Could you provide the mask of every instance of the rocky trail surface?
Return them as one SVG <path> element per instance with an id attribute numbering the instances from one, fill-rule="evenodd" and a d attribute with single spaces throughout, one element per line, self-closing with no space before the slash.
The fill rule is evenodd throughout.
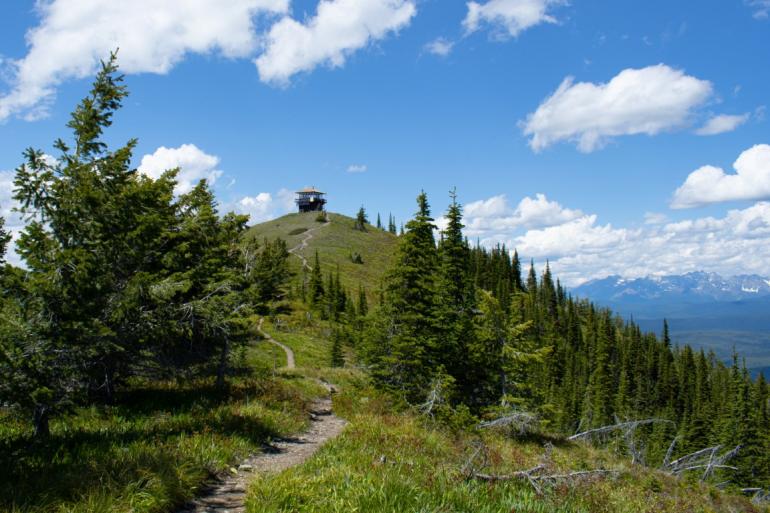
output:
<path id="1" fill-rule="evenodd" d="M 177 513 L 244 513 L 247 488 L 249 482 L 256 473 L 266 473 L 279 472 L 302 463 L 312 456 L 325 442 L 338 436 L 346 426 L 346 421 L 333 414 L 331 395 L 334 391 L 333 385 L 321 382 L 329 393 L 328 397 L 316 399 L 310 409 L 310 426 L 308 430 L 295 437 L 279 439 L 265 445 L 262 452 L 248 457 L 236 468 L 232 469 L 231 473 L 211 483 L 204 489 L 199 497 L 189 503 Z M 276 341 L 261 329 L 262 324 L 260 320 L 259 331 L 267 340 L 283 348 L 287 356 L 287 369 L 295 369 L 293 350 Z"/>

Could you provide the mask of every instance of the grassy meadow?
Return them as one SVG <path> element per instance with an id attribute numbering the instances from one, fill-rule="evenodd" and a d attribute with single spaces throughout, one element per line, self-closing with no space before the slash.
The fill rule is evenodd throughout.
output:
<path id="1" fill-rule="evenodd" d="M 309 245 L 301 252 L 312 266 L 316 248 L 318 253 L 324 275 L 339 270 L 341 284 L 352 293 L 356 293 L 360 284 L 364 286 L 371 302 L 374 298 L 375 290 L 380 285 L 385 272 L 390 266 L 398 240 L 396 236 L 370 225 L 365 232 L 354 230 L 354 219 L 343 215 L 332 213 L 327 214 L 330 222 L 325 225 L 316 221 L 317 213 L 295 213 L 254 226 L 249 229 L 248 235 L 261 240 L 266 238 L 271 240 L 277 237 L 285 240 L 289 249 L 298 245 L 307 235 L 308 230 L 314 229 Z M 301 261 L 295 257 L 290 257 L 290 264 L 294 272 L 301 276 Z M 355 252 L 361 255 L 363 263 L 353 263 L 350 256 Z"/>
<path id="2" fill-rule="evenodd" d="M 115 405 L 79 409 L 54 421 L 50 438 L 43 442 L 32 442 L 29 424 L 9 416 L 0 417 L 0 511 L 24 513 L 51 512 L 109 512 L 156 513 L 172 511 L 194 495 L 207 480 L 230 469 L 249 454 L 259 452 L 265 441 L 301 431 L 307 426 L 307 403 L 324 392 L 315 382 L 296 375 L 288 379 L 271 371 L 269 361 L 253 349 L 247 356 L 253 367 L 247 376 L 234 379 L 226 391 L 217 391 L 212 382 L 135 384 L 120 395 Z"/>

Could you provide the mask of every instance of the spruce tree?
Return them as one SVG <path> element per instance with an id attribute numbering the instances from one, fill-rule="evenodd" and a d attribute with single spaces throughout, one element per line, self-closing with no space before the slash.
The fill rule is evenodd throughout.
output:
<path id="1" fill-rule="evenodd" d="M 379 212 L 377 213 L 376 226 L 379 229 L 383 229 L 383 228 Z"/>
<path id="2" fill-rule="evenodd" d="M 51 372 L 57 375 L 32 391 L 26 400 L 17 402 L 20 408 L 34 410 L 36 433 L 46 434 L 48 417 L 77 397 L 99 395 L 111 402 L 117 382 L 125 377 L 129 362 L 142 351 L 141 343 L 147 339 L 146 325 L 137 322 L 144 296 L 160 277 L 158 273 L 163 267 L 163 252 L 169 229 L 175 225 L 175 210 L 172 204 L 173 171 L 154 181 L 129 168 L 136 141 L 131 139 L 122 147 L 110 151 L 102 137 L 127 94 L 113 54 L 101 67 L 89 95 L 76 108 L 67 126 L 73 131 L 72 146 L 59 139 L 53 144 L 61 154 L 54 163 L 46 159 L 42 151 L 30 149 L 25 152 L 25 163 L 16 170 L 14 197 L 30 221 L 19 238 L 18 249 L 29 271 L 26 287 L 42 321 L 31 324 L 31 338 L 16 339 L 19 344 L 35 343 L 23 351 L 40 356 L 15 369 L 26 374 L 31 382 Z"/>
<path id="3" fill-rule="evenodd" d="M 354 229 L 361 231 L 366 231 L 366 224 L 368 223 L 368 219 L 365 210 L 362 205 L 357 213 L 356 218 L 354 225 Z"/>
<path id="4" fill-rule="evenodd" d="M 450 195 L 452 201 L 446 213 L 447 225 L 443 231 L 438 253 L 439 260 L 437 279 L 437 305 L 436 312 L 437 330 L 440 334 L 433 349 L 433 360 L 455 379 L 458 388 L 466 400 L 470 400 L 473 393 L 474 385 L 473 380 L 468 378 L 466 357 L 473 333 L 473 317 L 476 306 L 473 281 L 470 271 L 470 251 L 462 234 L 462 209 L 453 190 Z"/>
<path id="5" fill-rule="evenodd" d="M 436 368 L 436 362 L 432 360 L 431 350 L 435 345 L 435 324 L 436 294 L 435 287 L 437 260 L 435 241 L 433 236 L 434 226 L 427 198 L 424 192 L 417 197 L 418 211 L 414 218 L 407 223 L 408 230 L 400 240 L 393 267 L 389 271 L 386 277 L 382 304 L 378 311 L 367 339 L 365 358 L 372 364 L 374 378 L 382 384 L 401 393 L 409 401 L 420 399 Z"/>
<path id="6" fill-rule="evenodd" d="M 325 295 L 325 292 L 323 282 L 323 278 L 318 251 L 316 250 L 315 255 L 314 264 L 311 270 L 308 288 L 309 298 L 311 306 L 317 307 L 321 305 Z"/>
<path id="7" fill-rule="evenodd" d="M 332 344 L 330 350 L 330 367 L 336 368 L 344 366 L 344 357 L 342 347 L 342 334 L 340 329 L 335 329 L 333 333 L 332 340 Z"/>
<path id="8" fill-rule="evenodd" d="M 357 309 L 357 315 L 360 317 L 366 317 L 368 314 L 368 302 L 365 291 L 364 287 L 360 283 L 359 287 Z"/>
<path id="9" fill-rule="evenodd" d="M 611 354 L 615 339 L 614 327 L 611 320 L 609 312 L 605 312 L 602 317 L 597 332 L 597 342 L 593 367 L 586 393 L 586 402 L 584 416 L 588 426 L 597 427 L 609 424 L 613 421 L 613 396 L 612 359 Z"/>
<path id="10" fill-rule="evenodd" d="M 389 218 L 388 229 L 389 233 L 391 233 L 395 235 L 397 232 L 396 224 L 395 222 L 395 218 L 391 215 L 393 214 L 389 214 Z"/>

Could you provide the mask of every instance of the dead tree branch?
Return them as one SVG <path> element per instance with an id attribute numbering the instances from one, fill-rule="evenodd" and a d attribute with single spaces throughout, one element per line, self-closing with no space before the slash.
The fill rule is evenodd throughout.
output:
<path id="1" fill-rule="evenodd" d="M 481 429 L 502 427 L 506 426 L 510 426 L 513 430 L 517 431 L 519 435 L 523 435 L 531 431 L 538 421 L 537 416 L 525 411 L 520 411 L 492 420 L 479 423 L 477 427 Z"/>
<path id="2" fill-rule="evenodd" d="M 474 479 L 489 482 L 497 482 L 519 480 L 528 482 L 538 495 L 543 495 L 543 485 L 551 485 L 563 481 L 577 480 L 592 476 L 609 475 L 616 475 L 621 471 L 608 469 L 584 470 L 558 474 L 543 474 L 551 466 L 551 456 L 553 447 L 550 443 L 545 445 L 545 450 L 539 463 L 535 466 L 526 470 L 515 471 L 509 474 L 494 474 L 477 471 L 475 463 L 479 457 L 483 455 L 483 463 L 477 468 L 482 469 L 487 466 L 487 452 L 486 447 L 482 441 L 477 441 L 475 449 L 462 468 L 462 473 L 469 479 Z"/>
<path id="3" fill-rule="evenodd" d="M 721 445 L 708 447 L 683 456 L 669 463 L 665 462 L 661 469 L 674 475 L 679 475 L 688 471 L 704 469 L 703 473 L 700 480 L 704 481 L 713 474 L 714 470 L 721 469 L 737 470 L 739 468 L 725 464 L 730 460 L 738 453 L 741 447 L 740 445 L 720 455 Z"/>
<path id="4" fill-rule="evenodd" d="M 621 431 L 634 430 L 640 426 L 655 423 L 674 423 L 668 419 L 652 418 L 646 419 L 623 422 L 611 425 L 604 426 L 577 433 L 566 439 L 572 441 L 582 439 L 587 439 L 595 436 L 607 434 L 616 431 Z"/>

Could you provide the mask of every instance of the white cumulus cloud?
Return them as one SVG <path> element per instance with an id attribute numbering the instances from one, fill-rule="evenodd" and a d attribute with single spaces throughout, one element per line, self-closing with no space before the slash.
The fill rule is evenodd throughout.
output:
<path id="1" fill-rule="evenodd" d="M 764 144 L 759 144 L 742 152 L 733 165 L 736 174 L 728 174 L 722 169 L 714 166 L 706 165 L 692 172 L 681 186 L 675 192 L 670 207 L 679 209 L 695 207 L 713 203 L 741 200 L 749 200 L 770 199 L 770 145 Z"/>
<path id="2" fill-rule="evenodd" d="M 246 214 L 250 216 L 249 224 L 255 224 L 273 219 L 290 211 L 294 206 L 294 194 L 287 189 L 280 189 L 274 196 L 267 192 L 261 192 L 254 196 L 245 196 L 237 200 L 233 203 L 227 205 L 227 210 L 233 210 L 241 214 Z"/>
<path id="3" fill-rule="evenodd" d="M 713 88 L 710 82 L 693 77 L 663 64 L 637 69 L 625 69 L 606 83 L 574 82 L 573 77 L 567 77 L 553 94 L 544 101 L 522 124 L 524 134 L 530 137 L 529 145 L 535 152 L 561 141 L 574 141 L 580 151 L 590 152 L 602 147 L 614 136 L 641 134 L 653 135 L 685 126 L 690 120 L 695 109 L 703 104 L 711 97 Z"/>
<path id="4" fill-rule="evenodd" d="M 310 71 L 318 66 L 341 67 L 352 52 L 407 26 L 417 11 L 414 0 L 320 0 L 316 15 L 303 23 L 287 16 L 273 25 L 265 39 L 265 51 L 255 61 L 262 81 L 279 85 L 287 85 L 294 74 Z"/>
<path id="5" fill-rule="evenodd" d="M 740 115 L 730 115 L 724 114 L 711 117 L 703 126 L 696 130 L 695 134 L 705 136 L 714 135 L 732 131 L 748 121 L 751 115 L 750 113 L 745 113 Z"/>
<path id="6" fill-rule="evenodd" d="M 424 52 L 439 56 L 444 57 L 448 56 L 451 52 L 454 46 L 454 42 L 442 37 L 439 37 L 425 44 L 423 48 Z"/>
<path id="7" fill-rule="evenodd" d="M 533 258 L 541 265 L 548 259 L 556 275 L 567 285 L 574 286 L 591 279 L 601 278 L 614 274 L 630 277 L 636 277 L 654 274 L 677 274 L 697 270 L 712 271 L 727 275 L 750 273 L 767 274 L 766 262 L 770 260 L 770 202 L 759 202 L 745 209 L 731 210 L 721 217 L 700 217 L 670 222 L 658 214 L 646 215 L 644 221 L 632 227 L 624 227 L 600 222 L 598 215 L 562 208 L 572 214 L 551 218 L 549 223 L 539 226 L 528 226 L 511 222 L 512 212 L 502 196 L 495 196 L 485 200 L 469 203 L 465 209 L 466 235 L 489 247 L 502 243 L 511 249 L 516 249 L 525 261 Z M 480 216 L 486 220 L 483 224 L 473 224 Z"/>
<path id="8" fill-rule="evenodd" d="M 27 32 L 28 53 L 23 58 L 11 62 L 11 89 L 0 97 L 0 122 L 12 115 L 20 115 L 30 120 L 45 116 L 55 96 L 57 85 L 66 80 L 92 76 L 101 60 L 118 47 L 121 70 L 128 73 L 166 73 L 189 53 L 217 53 L 230 58 L 251 56 L 260 45 L 255 23 L 259 15 L 276 15 L 288 12 L 289 0 L 146 0 L 119 1 L 97 0 L 49 0 L 35 3 L 41 23 Z"/>
<path id="9" fill-rule="evenodd" d="M 467 13 L 462 23 L 467 34 L 477 31 L 484 25 L 488 25 L 493 29 L 495 37 L 502 39 L 518 36 L 521 32 L 529 28 L 542 23 L 556 23 L 556 19 L 549 13 L 549 9 L 565 2 L 559 0 L 489 0 L 484 3 L 473 1 L 467 3 Z"/>
<path id="10" fill-rule="evenodd" d="M 481 236 L 488 237 L 492 234 L 500 234 L 523 227 L 540 227 L 560 224 L 576 219 L 584 214 L 580 211 L 565 208 L 557 202 L 548 200 L 544 194 L 536 194 L 535 197 L 524 197 L 515 208 L 510 206 L 505 195 L 494 196 L 485 200 L 471 202 L 464 207 L 466 230 L 467 235 L 474 237 Z"/>
<path id="11" fill-rule="evenodd" d="M 206 179 L 212 186 L 223 173 L 217 168 L 220 159 L 216 156 L 207 154 L 193 144 L 184 144 L 177 148 L 159 147 L 153 154 L 145 155 L 142 159 L 137 171 L 153 178 L 158 179 L 165 171 L 178 168 L 177 183 L 175 190 L 175 194 L 184 194 L 190 191 L 202 179 Z"/>

